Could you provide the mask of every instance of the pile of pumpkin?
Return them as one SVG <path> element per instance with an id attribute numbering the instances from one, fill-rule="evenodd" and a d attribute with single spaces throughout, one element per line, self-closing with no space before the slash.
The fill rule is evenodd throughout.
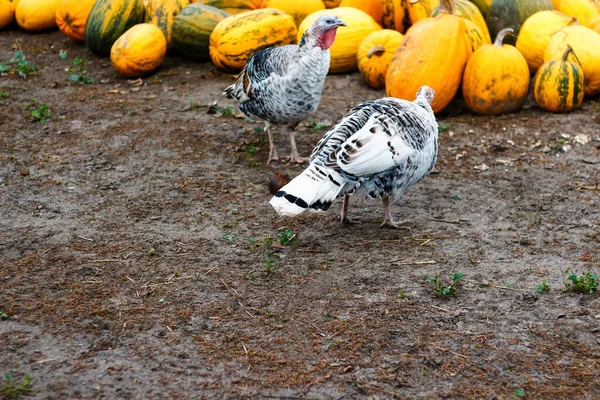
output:
<path id="1" fill-rule="evenodd" d="M 298 42 L 305 30 L 322 14 L 339 16 L 348 26 L 339 29 L 336 41 L 331 48 L 331 73 L 349 72 L 358 69 L 368 85 L 385 90 L 387 95 L 412 100 L 419 86 L 428 85 L 435 89 L 436 95 L 432 107 L 436 113 L 445 108 L 460 89 L 468 109 L 480 114 L 493 115 L 519 110 L 525 102 L 533 75 L 533 96 L 542 108 L 556 112 L 567 112 L 579 106 L 585 97 L 600 94 L 600 0 L 278 0 L 0 0 L 0 29 L 15 21 L 23 29 L 37 31 L 57 27 L 72 39 L 83 42 L 93 52 L 110 56 L 115 69 L 127 77 L 141 76 L 158 68 L 171 48 L 183 56 L 198 61 L 210 61 L 227 72 L 238 72 L 252 53 L 264 48 Z"/>

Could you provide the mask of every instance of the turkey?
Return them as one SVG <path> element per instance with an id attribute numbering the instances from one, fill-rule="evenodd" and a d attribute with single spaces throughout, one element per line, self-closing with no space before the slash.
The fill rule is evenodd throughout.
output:
<path id="1" fill-rule="evenodd" d="M 384 222 L 380 225 L 398 229 L 401 225 L 394 222 L 390 208 L 390 198 L 397 199 L 411 186 L 418 182 L 432 170 L 436 162 L 438 149 L 438 125 L 430 105 L 435 93 L 432 88 L 424 86 L 419 89 L 414 102 L 388 97 L 358 104 L 329 131 L 325 134 L 311 154 L 309 167 L 277 192 L 270 202 L 279 215 L 292 217 L 306 210 L 327 210 L 335 199 L 344 196 L 341 215 L 341 222 L 352 222 L 347 215 L 350 195 L 357 192 L 371 199 L 379 198 L 383 200 Z"/>
<path id="2" fill-rule="evenodd" d="M 279 159 L 271 131 L 272 124 L 286 124 L 292 151 L 288 161 L 302 163 L 308 160 L 299 156 L 295 140 L 294 128 L 315 111 L 319 103 L 325 78 L 328 72 L 330 63 L 330 48 L 335 39 L 337 28 L 346 24 L 335 16 L 321 16 L 306 31 L 298 44 L 270 48 L 257 52 L 250 56 L 235 83 L 224 90 L 224 95 L 237 100 L 241 111 L 249 117 L 254 117 L 265 121 L 265 130 L 268 136 L 270 150 L 267 164 Z"/>

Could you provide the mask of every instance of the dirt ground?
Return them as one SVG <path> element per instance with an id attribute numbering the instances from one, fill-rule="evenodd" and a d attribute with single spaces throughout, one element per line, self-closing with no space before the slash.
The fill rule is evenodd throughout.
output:
<path id="1" fill-rule="evenodd" d="M 393 208 L 396 219 L 408 220 L 409 230 L 380 229 L 382 204 L 353 198 L 350 213 L 362 222 L 351 226 L 338 224 L 339 201 L 326 213 L 283 219 L 268 206 L 267 179 L 275 172 L 298 175 L 302 166 L 265 165 L 268 149 L 261 132 L 262 124 L 229 112 L 234 103 L 221 98 L 221 90 L 234 80 L 210 64 L 194 64 L 171 55 L 154 75 L 132 82 L 118 76 L 106 58 L 100 58 L 56 32 L 33 35 L 14 30 L 0 32 L 0 63 L 10 62 L 19 47 L 39 73 L 23 78 L 13 73 L 0 78 L 0 319 L 0 374 L 12 373 L 15 383 L 31 376 L 29 398 L 129 398 L 286 398 L 290 399 L 487 398 L 600 399 L 600 296 L 565 290 L 567 275 L 600 271 L 600 102 L 587 99 L 581 109 L 565 116 L 542 112 L 531 99 L 519 114 L 480 118 L 467 112 L 458 100 L 440 117 L 440 156 L 433 174 L 411 189 Z M 328 76 L 321 104 L 313 119 L 297 128 L 300 152 L 307 155 L 325 131 L 322 127 L 338 120 L 353 104 L 385 94 L 368 88 L 357 74 Z M 441 296 L 427 278 L 437 274 L 446 286 L 455 272 L 463 273 L 454 295 Z M 94 79 L 92 84 L 70 81 L 75 57 L 89 62 L 84 76 Z M 44 125 L 28 115 L 43 103 L 53 114 Z M 289 152 L 287 137 L 279 131 L 277 138 L 281 154 Z M 536 291 L 544 280 L 551 290 Z"/>

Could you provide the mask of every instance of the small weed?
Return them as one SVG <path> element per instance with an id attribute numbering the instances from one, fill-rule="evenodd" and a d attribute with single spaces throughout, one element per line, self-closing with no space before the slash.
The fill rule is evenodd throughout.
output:
<path id="1" fill-rule="evenodd" d="M 295 245 L 295 241 L 296 235 L 291 229 L 285 229 L 283 233 L 279 233 L 276 237 L 276 241 L 281 245 L 286 246 Z"/>
<path id="2" fill-rule="evenodd" d="M 44 103 L 38 105 L 35 101 L 31 101 L 31 102 L 27 104 L 27 109 L 33 110 L 27 115 L 37 120 L 42 124 L 45 124 L 47 120 L 51 118 L 52 113 L 49 107 Z"/>
<path id="3" fill-rule="evenodd" d="M 260 275 L 261 278 L 268 280 L 276 273 L 279 268 L 280 264 L 278 260 L 275 260 L 272 252 L 268 252 L 263 262 L 264 264 L 264 270 Z"/>
<path id="4" fill-rule="evenodd" d="M 156 255 L 157 251 L 155 250 L 157 249 L 151 248 L 147 250 L 146 251 L 146 252 L 148 256 L 152 256 Z"/>
<path id="5" fill-rule="evenodd" d="M 256 166 L 257 162 L 256 154 L 256 148 L 251 144 L 244 149 L 244 156 L 249 165 L 252 167 Z"/>
<path id="6" fill-rule="evenodd" d="M 579 293 L 586 293 L 593 294 L 597 290 L 598 284 L 598 275 L 587 272 L 581 275 L 574 273 L 568 276 L 564 283 L 567 290 L 573 291 Z"/>
<path id="7" fill-rule="evenodd" d="M 75 82 L 79 82 L 87 84 L 93 83 L 94 79 L 88 76 L 87 67 L 89 61 L 84 59 L 76 58 L 72 61 L 72 65 L 68 68 L 69 76 L 69 80 Z"/>
<path id="8" fill-rule="evenodd" d="M 0 320 L 5 320 L 9 318 L 9 315 L 8 314 L 4 312 L 0 312 Z"/>
<path id="9" fill-rule="evenodd" d="M 31 379 L 29 375 L 26 375 L 22 382 L 18 383 L 14 381 L 11 373 L 6 373 L 4 381 L 0 389 L 0 397 L 3 399 L 17 399 L 21 395 L 31 391 L 30 384 Z"/>
<path id="10" fill-rule="evenodd" d="M 318 122 L 316 121 L 311 119 L 307 121 L 308 126 L 316 130 L 323 130 L 327 129 L 332 125 L 327 121 Z"/>
<path id="11" fill-rule="evenodd" d="M 20 77 L 26 78 L 27 76 L 36 72 L 37 68 L 26 60 L 24 53 L 21 51 L 16 51 L 14 56 L 8 63 L 4 63 L 0 64 L 0 75 L 5 76 L 16 73 L 18 73 Z"/>
<path id="12" fill-rule="evenodd" d="M 550 290 L 550 287 L 546 281 L 547 280 L 542 280 L 540 285 L 537 286 L 537 292 L 542 293 Z"/>
<path id="13" fill-rule="evenodd" d="M 10 97 L 10 93 L 6 91 L 2 91 L 1 93 L 0 91 L 0 97 L 4 98 L 8 98 Z"/>
<path id="14" fill-rule="evenodd" d="M 399 290 L 397 294 L 398 297 L 402 299 L 405 299 L 407 296 L 404 291 L 400 290 Z"/>
<path id="15" fill-rule="evenodd" d="M 515 390 L 515 394 L 518 398 L 522 398 L 525 397 L 525 393 L 524 389 L 523 389 L 520 388 Z"/>
<path id="16" fill-rule="evenodd" d="M 452 281 L 449 285 L 445 285 L 439 278 L 437 274 L 428 278 L 427 281 L 429 282 L 433 282 L 436 290 L 439 294 L 443 296 L 452 295 L 457 292 L 457 284 L 459 280 L 463 278 L 463 274 L 459 272 L 452 275 Z"/>
<path id="17" fill-rule="evenodd" d="M 67 51 L 63 50 L 61 50 L 60 49 L 59 54 L 60 59 L 65 60 L 67 57 Z"/>
<path id="18" fill-rule="evenodd" d="M 192 100 L 191 96 L 187 96 L 188 105 L 186 106 L 185 111 L 190 111 L 195 110 L 201 108 L 201 106 L 197 103 L 196 103 Z"/>
<path id="19" fill-rule="evenodd" d="M 440 125 L 438 125 L 438 133 L 441 133 L 448 129 L 448 125 L 442 124 Z"/>
<path id="20" fill-rule="evenodd" d="M 233 106 L 230 106 L 226 107 L 220 108 L 216 110 L 216 115 L 220 117 L 232 117 L 234 114 L 235 109 Z"/>
<path id="21" fill-rule="evenodd" d="M 235 235 L 231 234 L 224 234 L 224 236 L 223 236 L 225 240 L 227 240 L 228 243 L 232 243 L 235 239 Z"/>

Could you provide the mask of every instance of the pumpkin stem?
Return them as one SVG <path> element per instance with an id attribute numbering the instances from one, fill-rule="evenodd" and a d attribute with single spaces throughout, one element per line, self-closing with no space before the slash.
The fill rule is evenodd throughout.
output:
<path id="1" fill-rule="evenodd" d="M 508 27 L 503 29 L 499 31 L 495 39 L 494 44 L 495 46 L 502 47 L 505 36 L 511 34 L 509 35 L 515 36 L 513 28 Z"/>
<path id="2" fill-rule="evenodd" d="M 568 57 L 572 54 L 573 57 L 576 63 L 581 66 L 581 63 L 573 49 L 571 45 L 568 45 L 561 59 L 562 63 L 566 62 Z"/>
<path id="3" fill-rule="evenodd" d="M 456 15 L 456 8 L 453 0 L 441 0 L 440 3 L 440 12 L 442 13 L 446 13 L 454 15 Z"/>
<path id="4" fill-rule="evenodd" d="M 367 58 L 371 58 L 374 54 L 375 55 L 379 56 L 385 52 L 385 47 L 381 45 L 378 45 L 373 47 L 368 51 Z"/>

